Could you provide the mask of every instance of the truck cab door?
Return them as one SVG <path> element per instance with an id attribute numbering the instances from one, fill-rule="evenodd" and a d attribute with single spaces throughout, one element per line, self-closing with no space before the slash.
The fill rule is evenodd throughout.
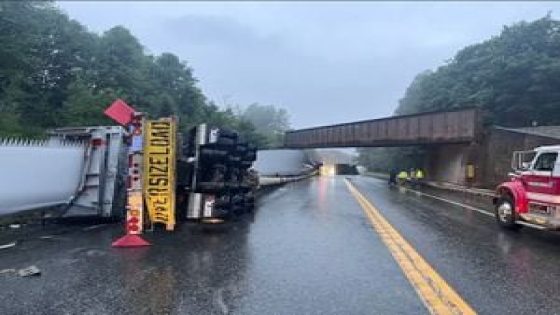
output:
<path id="1" fill-rule="evenodd" d="M 556 192 L 557 186 L 553 177 L 553 173 L 558 156 L 558 152 L 540 152 L 535 158 L 529 171 L 523 172 L 522 178 L 528 193 L 528 199 L 538 200 L 543 199 L 548 199 L 541 195 L 554 195 Z"/>

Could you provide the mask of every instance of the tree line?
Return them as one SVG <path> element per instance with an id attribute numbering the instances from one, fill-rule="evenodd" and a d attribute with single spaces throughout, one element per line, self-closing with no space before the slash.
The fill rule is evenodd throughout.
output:
<path id="1" fill-rule="evenodd" d="M 443 65 L 434 70 L 427 70 L 417 75 L 409 86 L 395 111 L 397 115 L 439 110 L 447 110 L 475 106 L 484 109 L 486 123 L 509 127 L 519 127 L 535 125 L 560 125 L 560 21 L 554 19 L 549 15 L 531 22 L 521 22 L 508 26 L 504 26 L 500 34 L 482 42 L 465 47 Z M 381 148 L 379 149 L 360 149 L 360 163 L 381 170 L 396 166 L 394 161 L 399 161 L 407 167 L 411 167 L 418 162 L 414 160 L 421 152 L 414 148 Z M 394 159 L 398 156 L 409 156 L 405 159 Z"/>
<path id="2" fill-rule="evenodd" d="M 0 2 L 0 136 L 40 137 L 46 129 L 55 127 L 114 124 L 102 112 L 115 98 L 121 98 L 139 110 L 148 113 L 151 117 L 178 116 L 181 131 L 202 122 L 237 130 L 247 139 L 256 142 L 260 147 L 277 146 L 281 140 L 277 136 L 289 127 L 288 116 L 285 110 L 270 106 L 253 104 L 244 109 L 228 107 L 224 109 L 207 99 L 200 89 L 190 67 L 171 52 L 158 55 L 147 54 L 141 43 L 125 27 L 116 26 L 100 34 L 92 33 L 83 25 L 71 19 L 51 2 Z M 263 118 L 262 112 L 268 113 Z"/>

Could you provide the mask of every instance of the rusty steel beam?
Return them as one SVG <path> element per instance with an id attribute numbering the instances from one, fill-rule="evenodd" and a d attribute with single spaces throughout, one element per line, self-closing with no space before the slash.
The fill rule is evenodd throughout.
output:
<path id="1" fill-rule="evenodd" d="M 290 131 L 286 132 L 284 142 L 284 148 L 318 148 L 341 147 L 366 147 L 399 146 L 427 144 L 471 143 L 477 140 L 480 136 L 482 129 L 480 110 L 474 108 L 457 110 L 421 113 L 411 115 L 395 116 L 377 119 L 310 128 Z"/>

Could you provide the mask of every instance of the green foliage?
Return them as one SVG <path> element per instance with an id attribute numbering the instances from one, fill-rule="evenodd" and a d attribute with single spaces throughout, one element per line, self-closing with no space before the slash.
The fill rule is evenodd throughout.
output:
<path id="1" fill-rule="evenodd" d="M 285 131 L 289 129 L 289 116 L 286 110 L 282 108 L 277 108 L 272 105 L 262 105 L 255 103 L 248 106 L 248 107 L 241 111 L 240 118 L 253 124 L 258 133 L 262 135 L 267 147 L 280 147 L 283 143 L 283 135 Z"/>
<path id="2" fill-rule="evenodd" d="M 560 22 L 548 15 L 532 22 L 523 22 L 504 27 L 500 35 L 483 42 L 469 46 L 461 50 L 448 62 L 434 71 L 428 70 L 417 75 L 406 91 L 395 112 L 397 114 L 409 114 L 429 111 L 453 109 L 474 106 L 484 109 L 486 123 L 512 127 L 530 126 L 534 122 L 540 125 L 560 125 Z M 393 148 L 391 149 L 364 149 L 360 151 L 361 162 L 373 168 L 388 169 L 393 166 L 406 167 L 417 162 L 421 152 L 416 149 Z"/>
<path id="3" fill-rule="evenodd" d="M 103 111 L 115 98 L 121 98 L 131 105 L 155 118 L 173 115 L 179 117 L 180 129 L 184 130 L 202 122 L 238 130 L 247 139 L 256 141 L 261 146 L 268 146 L 268 137 L 257 133 L 253 124 L 230 109 L 223 110 L 207 100 L 200 89 L 196 86 L 197 82 L 187 64 L 171 53 L 164 53 L 158 56 L 147 55 L 141 43 L 124 27 L 116 26 L 99 35 L 90 32 L 82 25 L 70 19 L 50 2 L 14 2 L 0 2 L 0 136 L 39 136 L 48 128 L 63 126 L 98 125 L 115 124 L 103 115 Z"/>
<path id="4" fill-rule="evenodd" d="M 486 110 L 489 122 L 499 125 L 514 127 L 530 125 L 534 121 L 541 125 L 560 124 L 560 47 L 560 22 L 548 16 L 532 22 L 522 22 L 509 26 L 505 26 L 501 34 L 481 43 L 469 46 L 461 50 L 446 64 L 433 71 L 427 71 L 418 75 L 408 88 L 396 111 L 397 114 L 407 114 L 426 111 L 451 109 L 472 106 L 476 106 Z"/>
<path id="5" fill-rule="evenodd" d="M 65 122 L 64 126 L 80 126 L 103 125 L 110 125 L 115 124 L 103 114 L 105 107 L 115 99 L 115 95 L 109 90 L 104 91 L 97 93 L 85 82 L 79 79 L 78 79 L 69 84 L 67 91 L 68 96 L 64 102 L 61 110 L 62 120 Z"/>

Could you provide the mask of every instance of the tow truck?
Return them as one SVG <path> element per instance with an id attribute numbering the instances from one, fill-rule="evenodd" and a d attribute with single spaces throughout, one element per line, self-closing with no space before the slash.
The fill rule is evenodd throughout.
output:
<path id="1" fill-rule="evenodd" d="M 510 179 L 500 184 L 496 189 L 496 194 L 493 200 L 495 207 L 495 215 L 498 223 L 501 227 L 509 229 L 516 229 L 522 226 L 526 226 L 543 230 L 560 230 L 560 161 L 558 157 L 560 150 L 560 145 L 553 146 L 542 146 L 529 151 L 517 151 L 513 153 L 512 166 L 513 172 L 509 174 Z"/>

